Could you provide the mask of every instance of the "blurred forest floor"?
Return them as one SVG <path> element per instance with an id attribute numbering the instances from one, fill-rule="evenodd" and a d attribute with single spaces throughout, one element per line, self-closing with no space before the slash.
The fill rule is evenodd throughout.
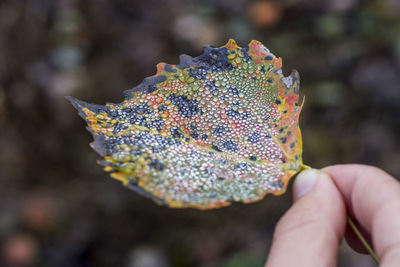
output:
<path id="1" fill-rule="evenodd" d="M 155 73 L 155 67 L 158 62 L 178 63 L 179 54 L 199 55 L 204 44 L 220 46 L 233 37 L 240 46 L 245 46 L 253 39 L 259 40 L 283 60 L 283 70 L 286 76 L 295 68 L 301 75 L 301 94 L 307 96 L 300 122 L 304 140 L 304 163 L 317 168 L 337 163 L 363 163 L 377 166 L 400 178 L 400 2 L 396 0 L 341 0 L 333 1 L 307 0 L 261 1 L 239 0 L 204 1 L 152 0 L 141 1 L 69 0 L 2 0 L 0 4 L 0 230 L 1 266 L 119 266 L 142 267 L 191 266 L 263 266 L 275 223 L 291 204 L 290 193 L 280 197 L 270 197 L 251 205 L 238 204 L 219 210 L 205 211 L 167 209 L 129 191 L 107 176 L 96 163 L 98 156 L 89 147 L 90 135 L 84 128 L 84 123 L 64 97 L 70 95 L 99 104 L 122 101 L 122 91 L 141 83 L 142 79 Z M 358 256 L 343 245 L 340 258 L 341 266 L 372 266 L 368 257 Z"/>

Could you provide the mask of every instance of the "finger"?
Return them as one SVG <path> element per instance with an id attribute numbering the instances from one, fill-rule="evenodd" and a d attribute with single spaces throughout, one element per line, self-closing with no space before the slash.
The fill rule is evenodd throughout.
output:
<path id="1" fill-rule="evenodd" d="M 330 177 L 324 173 L 317 170 L 306 170 L 299 174 L 294 183 L 294 198 L 297 199 L 293 205 L 280 220 L 277 225 L 274 234 L 272 245 L 266 266 L 293 266 L 304 267 L 315 266 L 317 260 L 319 266 L 335 266 L 337 261 L 338 247 L 344 233 L 346 219 L 344 202 L 339 192 Z"/>
<path id="2" fill-rule="evenodd" d="M 322 169 L 329 174 L 334 180 L 338 188 L 342 193 L 347 205 L 364 229 L 371 233 L 373 244 L 376 251 L 381 260 L 382 266 L 397 266 L 400 261 L 400 183 L 383 171 L 377 168 L 363 165 L 337 165 Z"/>
<path id="3" fill-rule="evenodd" d="M 350 246 L 352 249 L 359 253 L 365 254 L 369 253 L 362 242 L 360 240 L 351 228 L 347 227 L 345 233 L 345 237 L 346 241 Z M 359 230 L 365 238 L 369 244 L 372 244 L 371 239 L 370 232 L 366 230 L 365 229 L 358 221 L 355 217 L 353 210 L 351 206 L 351 201 L 348 196 L 349 194 L 346 193 L 342 196 L 346 199 L 345 203 L 347 207 L 348 214 L 353 220 L 355 224 Z M 350 185 L 346 183 L 343 187 L 345 188 L 343 189 L 351 188 L 351 186 Z M 349 183 L 353 181 L 350 179 L 346 179 L 348 180 L 342 181 L 343 183 L 347 182 Z M 324 171 L 324 169 L 321 170 Z"/>

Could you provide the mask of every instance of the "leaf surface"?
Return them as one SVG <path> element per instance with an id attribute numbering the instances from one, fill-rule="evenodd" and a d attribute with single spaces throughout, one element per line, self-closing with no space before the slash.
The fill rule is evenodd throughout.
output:
<path id="1" fill-rule="evenodd" d="M 189 207 L 203 209 L 222 207 L 236 201 L 248 203 L 262 199 L 268 193 L 279 195 L 285 192 L 288 180 L 302 168 L 302 141 L 298 123 L 301 106 L 299 102 L 299 75 L 295 70 L 286 78 L 282 73 L 282 62 L 258 41 L 251 41 L 247 47 L 240 48 L 233 40 L 218 49 L 206 45 L 202 55 L 194 58 L 183 54 L 178 65 L 158 63 L 156 75 L 147 78 L 138 86 L 125 92 L 125 98 L 122 103 L 101 105 L 89 104 L 71 97 L 69 99 L 87 124 L 95 140 L 90 145 L 105 159 L 100 162 L 111 176 L 133 190 L 151 198 L 158 203 L 174 207 Z"/>

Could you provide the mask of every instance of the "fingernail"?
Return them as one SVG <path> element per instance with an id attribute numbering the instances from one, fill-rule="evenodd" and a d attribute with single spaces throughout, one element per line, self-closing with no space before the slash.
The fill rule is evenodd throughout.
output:
<path id="1" fill-rule="evenodd" d="M 315 169 L 308 169 L 310 170 L 305 170 L 298 174 L 295 180 L 293 189 L 294 191 L 294 199 L 296 200 L 307 193 L 312 190 L 321 172 Z"/>

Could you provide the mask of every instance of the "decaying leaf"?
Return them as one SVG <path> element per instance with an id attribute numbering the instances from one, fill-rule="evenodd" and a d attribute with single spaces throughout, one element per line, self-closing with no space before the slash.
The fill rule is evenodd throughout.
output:
<path id="1" fill-rule="evenodd" d="M 299 74 L 294 70 L 288 78 L 282 75 L 281 59 L 276 57 L 258 41 L 253 41 L 246 47 L 240 49 L 232 39 L 224 46 L 219 48 L 205 47 L 202 55 L 194 58 L 186 55 L 181 55 L 179 65 L 158 64 L 156 75 L 147 78 L 138 86 L 125 92 L 125 100 L 118 104 L 109 103 L 104 106 L 86 103 L 71 97 L 69 99 L 85 121 L 94 138 L 92 146 L 104 159 L 101 163 L 112 176 L 134 191 L 149 197 L 159 203 L 174 207 L 188 207 L 206 209 L 225 206 L 234 201 L 253 202 L 262 199 L 268 192 L 277 195 L 284 193 L 289 179 L 302 168 L 302 141 L 298 123 L 301 106 L 299 102 Z"/>

